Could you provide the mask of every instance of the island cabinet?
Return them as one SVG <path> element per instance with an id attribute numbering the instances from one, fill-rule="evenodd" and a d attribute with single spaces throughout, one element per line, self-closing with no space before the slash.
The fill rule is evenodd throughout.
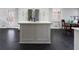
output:
<path id="1" fill-rule="evenodd" d="M 50 34 L 50 22 L 19 22 L 20 26 L 20 43 L 28 43 L 41 44 L 50 44 L 51 43 Z"/>

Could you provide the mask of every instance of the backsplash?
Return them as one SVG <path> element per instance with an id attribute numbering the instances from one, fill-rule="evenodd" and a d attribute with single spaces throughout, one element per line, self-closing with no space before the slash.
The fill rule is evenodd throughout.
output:
<path id="1" fill-rule="evenodd" d="M 40 21 L 49 21 L 49 8 L 37 8 L 38 11 L 39 9 L 39 15 L 38 13 L 37 19 Z M 19 8 L 18 11 L 18 17 L 19 21 L 28 21 L 28 17 L 29 19 L 28 14 L 28 9 L 32 9 L 30 8 Z M 35 14 L 35 16 L 36 16 L 36 15 Z"/>

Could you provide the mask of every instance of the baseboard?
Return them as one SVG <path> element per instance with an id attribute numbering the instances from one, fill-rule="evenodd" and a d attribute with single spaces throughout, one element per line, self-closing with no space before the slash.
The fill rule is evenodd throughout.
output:
<path id="1" fill-rule="evenodd" d="M 51 42 L 18 42 L 21 44 L 51 44 Z"/>
<path id="2" fill-rule="evenodd" d="M 61 29 L 63 28 L 55 27 L 51 27 L 51 29 Z"/>

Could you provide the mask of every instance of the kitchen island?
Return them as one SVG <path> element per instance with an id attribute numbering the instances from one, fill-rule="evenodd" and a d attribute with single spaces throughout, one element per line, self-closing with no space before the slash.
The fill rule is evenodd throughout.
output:
<path id="1" fill-rule="evenodd" d="M 50 34 L 50 25 L 51 23 L 47 21 L 38 21 L 34 22 L 30 21 L 21 21 L 19 22 L 20 26 L 20 43 L 22 43 L 26 44 L 24 43 L 29 44 L 50 44 L 51 43 Z"/>

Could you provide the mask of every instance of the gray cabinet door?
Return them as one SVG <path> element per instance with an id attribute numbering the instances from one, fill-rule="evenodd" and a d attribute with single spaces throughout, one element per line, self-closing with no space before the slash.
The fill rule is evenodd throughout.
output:
<path id="1" fill-rule="evenodd" d="M 26 24 L 26 26 L 24 23 L 22 26 L 21 24 L 20 35 L 20 40 L 23 42 L 29 41 L 33 41 L 35 38 L 35 30 L 34 26 L 30 24 Z"/>

